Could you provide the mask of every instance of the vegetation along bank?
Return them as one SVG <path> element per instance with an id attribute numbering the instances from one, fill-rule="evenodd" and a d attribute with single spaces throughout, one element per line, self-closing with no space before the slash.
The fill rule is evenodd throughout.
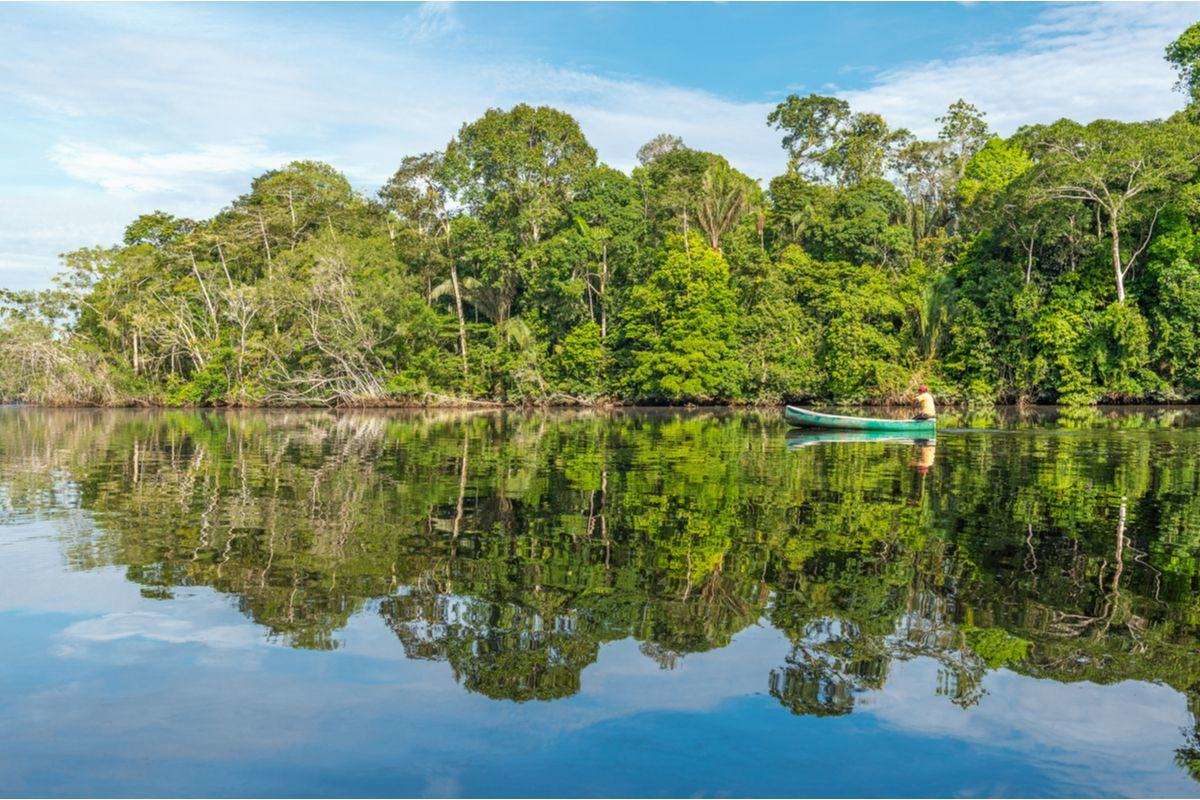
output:
<path id="1" fill-rule="evenodd" d="M 1001 138 L 990 133 L 985 114 L 961 99 L 941 115 L 938 138 L 925 141 L 833 96 L 789 96 L 765 120 L 780 133 L 790 166 L 764 188 L 723 159 L 664 133 L 644 145 L 630 175 L 600 163 L 575 119 L 553 108 L 519 105 L 466 123 L 443 151 L 406 157 L 376 196 L 364 196 L 329 165 L 301 160 L 255 178 L 247 192 L 207 221 L 149 212 L 128 225 L 122 245 L 67 252 L 54 288 L 39 292 L 0 291 L 0 398 L 39 403 L 231 405 L 509 402 L 886 402 L 924 381 L 947 400 L 1079 403 L 1200 399 L 1200 22 L 1166 49 L 1187 104 L 1169 119 L 1140 122 L 1058 120 Z"/>

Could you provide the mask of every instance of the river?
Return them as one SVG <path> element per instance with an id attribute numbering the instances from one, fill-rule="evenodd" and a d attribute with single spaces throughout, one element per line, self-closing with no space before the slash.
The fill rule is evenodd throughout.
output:
<path id="1" fill-rule="evenodd" d="M 116 411 L 0 408 L 0 795 L 943 796 L 1200 795 L 1200 471 L 1200 412 L 1176 409 L 946 415 L 935 442 L 789 435 L 777 412 L 695 410 L 523 413 Z"/>

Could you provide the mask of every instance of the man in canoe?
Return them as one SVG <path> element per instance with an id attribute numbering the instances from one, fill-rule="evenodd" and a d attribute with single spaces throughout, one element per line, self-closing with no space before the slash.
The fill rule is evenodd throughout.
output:
<path id="1" fill-rule="evenodd" d="M 936 410 L 933 396 L 926 385 L 920 385 L 918 388 L 918 394 L 915 400 L 916 413 L 913 419 L 922 420 L 927 420 L 936 418 Z"/>

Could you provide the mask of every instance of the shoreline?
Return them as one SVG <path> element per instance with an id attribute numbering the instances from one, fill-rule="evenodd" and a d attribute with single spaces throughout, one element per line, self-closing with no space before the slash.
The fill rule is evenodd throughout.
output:
<path id="1" fill-rule="evenodd" d="M 655 403 L 643 402 L 563 403 L 507 403 L 492 401 L 475 401 L 424 403 L 380 402 L 341 404 L 259 404 L 229 405 L 225 404 L 179 405 L 144 402 L 108 404 L 84 403 L 34 403 L 0 400 L 0 408 L 14 408 L 48 410 L 133 410 L 156 411 L 321 411 L 340 412 L 365 411 L 486 411 L 545 412 L 568 411 L 780 411 L 787 406 L 799 406 L 816 409 L 870 409 L 885 412 L 909 411 L 911 407 L 906 403 L 837 402 L 815 402 L 811 401 L 746 403 Z M 954 402 L 939 402 L 939 412 L 965 413 L 992 410 L 1027 411 L 1087 411 L 1153 409 L 1200 410 L 1200 400 L 1164 402 L 1143 401 L 1111 402 L 1082 405 L 998 402 L 973 404 Z"/>

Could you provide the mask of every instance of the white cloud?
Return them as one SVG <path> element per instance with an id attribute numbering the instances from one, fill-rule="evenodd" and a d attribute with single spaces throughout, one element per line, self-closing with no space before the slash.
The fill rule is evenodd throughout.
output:
<path id="1" fill-rule="evenodd" d="M 154 198 L 144 195 L 111 195 L 97 187 L 83 185 L 71 188 L 34 188 L 0 191 L 0 286 L 12 289 L 29 289 L 44 288 L 58 269 L 58 254 L 81 246 L 112 243 L 119 240 L 124 227 L 138 214 L 152 209 L 161 201 L 171 200 L 178 213 L 194 216 L 211 211 L 212 202 L 194 203 L 192 198 Z"/>
<path id="2" fill-rule="evenodd" d="M 462 124 L 490 107 L 526 102 L 556 105 L 576 115 L 603 160 L 628 169 L 640 144 L 661 131 L 681 135 L 690 145 L 720 152 L 748 173 L 765 180 L 785 167 L 778 135 L 765 125 L 770 102 L 748 102 L 635 77 L 605 75 L 458 46 L 463 27 L 454 6 L 426 4 L 405 15 L 391 30 L 396 36 L 356 37 L 333 25 L 316 28 L 248 14 L 234 18 L 212 7 L 29 7 L 7 12 L 0 36 L 0 96 L 31 131 L 20 156 L 43 169 L 42 182 L 69 179 L 82 195 L 87 187 L 124 205 L 203 217 L 243 192 L 252 175 L 299 157 L 330 161 L 368 191 L 385 180 L 403 155 L 442 147 Z M 1009 133 L 1022 124 L 1071 117 L 1155 118 L 1182 105 L 1162 56 L 1163 46 L 1198 16 L 1195 6 L 1163 4 L 1049 6 L 1010 42 L 980 42 L 959 58 L 908 65 L 880 73 L 869 86 L 839 92 L 859 109 L 877 111 L 922 135 L 936 131 L 935 117 L 960 96 L 978 105 L 998 132 Z M 79 231 L 71 235 L 53 218 L 23 221 L 19 232 L 0 222 L 0 253 L 26 255 L 8 262 L 9 270 L 82 245 L 116 241 L 124 222 L 82 212 Z M 0 199 L 42 190 L 5 177 L 0 163 Z M 781 92 L 804 76 L 779 75 Z M 56 32 L 52 40 L 36 34 L 49 26 Z"/>
<path id="3" fill-rule="evenodd" d="M 1101 685 L 1085 681 L 1066 683 L 1030 677 L 1005 670 L 992 671 L 983 679 L 987 693 L 976 706 L 964 710 L 944 698 L 931 697 L 938 682 L 939 664 L 929 658 L 893 662 L 885 688 L 865 696 L 861 709 L 896 729 L 1019 752 L 1024 761 L 1089 795 L 1100 785 L 1115 794 L 1175 796 L 1192 785 L 1186 775 L 1173 768 L 1172 759 L 1183 729 L 1192 723 L 1185 696 L 1168 686 L 1138 681 Z"/>
<path id="4" fill-rule="evenodd" d="M 204 26 L 197 36 L 183 23 L 174 36 L 162 30 L 154 37 L 117 30 L 109 42 L 101 35 L 73 53 L 15 52 L 8 58 L 24 89 L 20 96 L 44 109 L 64 109 L 102 119 L 117 112 L 148 124 L 162 138 L 188 146 L 163 147 L 149 140 L 134 147 L 78 138 L 52 146 L 53 159 L 73 176 L 122 192 L 180 187 L 166 171 L 177 169 L 184 179 L 202 180 L 207 172 L 256 168 L 271 161 L 271 149 L 332 160 L 362 182 L 382 181 L 404 153 L 442 146 L 462 123 L 489 108 L 523 101 L 558 105 L 578 116 L 605 161 L 630 167 L 637 147 L 653 134 L 671 130 L 696 146 L 719 150 L 759 178 L 771 177 L 785 163 L 776 133 L 765 126 L 771 103 L 733 100 L 705 92 L 631 77 L 610 77 L 539 62 L 520 62 L 456 51 L 437 39 L 460 27 L 452 6 L 425 3 L 401 22 L 403 44 L 348 43 L 337 33 L 304 33 L 283 40 L 266 33 L 251 50 L 233 34 Z M 927 134 L 935 130 L 934 118 L 961 95 L 982 107 L 1000 132 L 1061 116 L 1143 118 L 1165 115 L 1181 104 L 1162 54 L 1164 45 L 1197 15 L 1192 7 L 1163 4 L 1131 5 L 1049 7 L 1035 24 L 1018 33 L 1016 47 L 1003 52 L 983 52 L 883 72 L 866 88 L 839 92 L 858 108 L 879 111 L 894 122 Z M 256 144 L 227 145 L 231 132 Z M 58 61 L 53 71 L 37 66 L 51 57 Z"/>
<path id="5" fill-rule="evenodd" d="M 1113 4 L 1048 7 L 1037 23 L 1021 31 L 1018 47 L 1010 51 L 973 54 L 952 60 L 917 64 L 882 73 L 871 87 L 842 93 L 857 109 L 878 111 L 894 123 L 926 136 L 936 133 L 935 119 L 952 102 L 962 97 L 985 111 L 994 130 L 1007 135 L 1023 124 L 1053 121 L 1064 116 L 1086 121 L 1098 118 L 1133 120 L 1163 117 L 1183 106 L 1182 97 L 1173 91 L 1174 75 L 1162 56 L 1166 45 L 1200 16 L 1196 6 L 1172 4 Z"/>
<path id="6" fill-rule="evenodd" d="M 404 27 L 405 37 L 414 42 L 426 42 L 440 38 L 452 33 L 461 27 L 452 4 L 448 2 L 424 2 L 419 5 L 415 13 L 405 19 Z"/>
<path id="7" fill-rule="evenodd" d="M 209 144 L 186 152 L 140 152 L 127 154 L 103 147 L 79 142 L 59 142 L 51 148 L 49 158 L 70 176 L 84 182 L 95 184 L 114 194 L 142 194 L 192 192 L 197 182 L 209 182 L 233 175 L 239 176 L 275 167 L 287 161 L 286 155 L 266 150 L 261 144 Z"/>
<path id="8" fill-rule="evenodd" d="M 65 512 L 53 526 L 41 520 L 15 524 L 9 521 L 0 527 L 0 551 L 5 555 L 0 560 L 0 614 L 24 613 L 28 614 L 93 615 L 122 610 L 133 610 L 146 602 L 139 594 L 138 587 L 126 579 L 124 568 L 109 567 L 77 572 L 66 572 L 62 546 L 63 529 L 90 532 L 91 520 L 85 513 Z"/>
<path id="9" fill-rule="evenodd" d="M 67 627 L 60 635 L 68 643 L 88 643 L 109 642 L 122 639 L 139 638 L 173 644 L 197 643 L 210 647 L 244 649 L 261 647 L 270 644 L 258 629 L 245 623 L 222 625 L 205 625 L 186 618 L 151 612 L 120 612 L 78 622 Z"/>

